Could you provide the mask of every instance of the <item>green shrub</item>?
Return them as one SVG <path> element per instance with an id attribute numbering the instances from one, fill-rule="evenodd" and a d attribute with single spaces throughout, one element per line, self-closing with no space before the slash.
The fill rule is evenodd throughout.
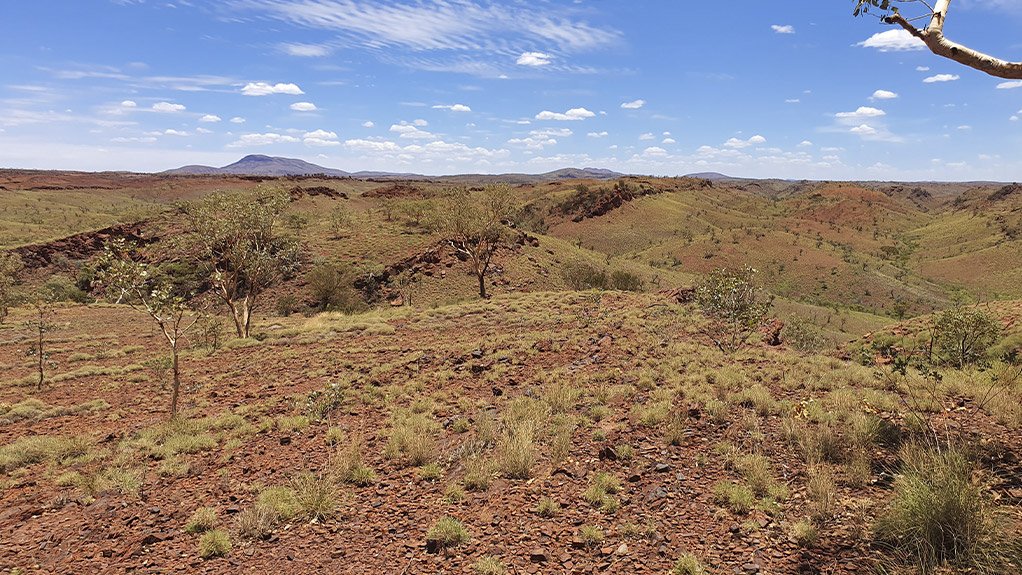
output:
<path id="1" fill-rule="evenodd" d="M 213 530 L 203 533 L 199 540 L 199 556 L 204 559 L 225 556 L 231 551 L 232 545 L 229 535 L 224 530 Z"/>
<path id="2" fill-rule="evenodd" d="M 963 368 L 967 365 L 981 362 L 986 359 L 989 348 L 996 343 L 1000 336 L 1002 329 L 1001 325 L 993 315 L 980 309 L 958 305 L 941 313 L 934 319 L 933 334 L 935 359 L 939 362 Z"/>
<path id="3" fill-rule="evenodd" d="M 1012 571 L 1008 566 L 1012 561 L 1022 560 L 1022 535 L 1006 521 L 1002 523 L 985 484 L 975 480 L 975 466 L 960 449 L 944 447 L 939 450 L 910 443 L 900 452 L 901 472 L 894 482 L 894 495 L 887 511 L 879 517 L 875 529 L 877 539 L 894 550 L 899 558 L 907 558 L 927 574 L 943 565 L 971 571 L 996 573 Z"/>
<path id="4" fill-rule="evenodd" d="M 470 535 L 464 525 L 458 519 L 448 516 L 439 519 L 428 531 L 426 537 L 427 541 L 441 549 L 449 549 L 465 543 L 470 539 Z"/>
<path id="5" fill-rule="evenodd" d="M 499 558 L 492 556 L 483 556 L 473 564 L 472 569 L 478 575 L 504 575 L 506 572 L 506 568 Z"/>
<path id="6" fill-rule="evenodd" d="M 605 271 L 586 261 L 582 260 L 565 263 L 561 271 L 562 278 L 569 287 L 575 290 L 606 289 L 609 284 L 609 279 Z"/>
<path id="7" fill-rule="evenodd" d="M 781 331 L 781 341 L 796 351 L 803 353 L 814 353 L 826 348 L 828 341 L 820 329 L 805 318 L 794 316 L 787 321 Z"/>
<path id="8" fill-rule="evenodd" d="M 671 575 L 705 575 L 706 571 L 699 559 L 694 555 L 690 553 L 686 553 L 681 555 L 672 568 Z"/>
<path id="9" fill-rule="evenodd" d="M 696 301 L 709 321 L 709 325 L 703 329 L 703 333 L 724 353 L 732 354 L 742 348 L 763 323 L 771 304 L 755 282 L 756 270 L 747 266 L 739 269 L 717 269 L 710 273 L 708 277 L 696 287 Z"/>
<path id="10" fill-rule="evenodd" d="M 202 507 L 197 509 L 190 517 L 185 526 L 185 531 L 192 534 L 203 533 L 211 530 L 216 526 L 217 518 L 217 514 L 215 509 L 210 507 Z"/>
<path id="11" fill-rule="evenodd" d="M 611 289 L 623 291 L 630 291 L 635 292 L 642 291 L 643 287 L 643 280 L 636 274 L 621 270 L 616 270 L 610 274 L 609 283 Z"/>

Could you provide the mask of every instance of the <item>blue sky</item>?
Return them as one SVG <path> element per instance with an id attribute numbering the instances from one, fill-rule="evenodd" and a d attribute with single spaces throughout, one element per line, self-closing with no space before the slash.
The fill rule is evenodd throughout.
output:
<path id="1" fill-rule="evenodd" d="M 5 3 L 0 30 L 0 167 L 156 171 L 193 163 L 224 165 L 250 153 L 297 157 L 338 169 L 450 173 L 542 172 L 563 167 L 603 167 L 631 173 L 667 175 L 713 170 L 739 176 L 827 179 L 1022 180 L 1022 83 L 1003 81 L 933 56 L 875 18 L 851 18 L 852 1 L 786 2 L 694 2 L 679 0 L 484 1 L 480 0 L 49 0 Z M 1022 59 L 1022 0 L 957 0 L 945 31 L 951 38 L 1008 59 Z"/>

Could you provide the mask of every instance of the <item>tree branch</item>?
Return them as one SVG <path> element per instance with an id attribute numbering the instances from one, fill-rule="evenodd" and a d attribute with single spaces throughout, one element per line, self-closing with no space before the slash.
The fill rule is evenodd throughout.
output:
<path id="1" fill-rule="evenodd" d="M 939 0 L 936 4 L 929 25 L 923 30 L 918 29 L 899 13 L 895 12 L 885 17 L 884 21 L 889 24 L 897 24 L 914 36 L 924 42 L 932 53 L 996 77 L 1008 79 L 1022 79 L 1022 62 L 1009 62 L 978 51 L 947 39 L 943 33 L 951 0 Z"/>

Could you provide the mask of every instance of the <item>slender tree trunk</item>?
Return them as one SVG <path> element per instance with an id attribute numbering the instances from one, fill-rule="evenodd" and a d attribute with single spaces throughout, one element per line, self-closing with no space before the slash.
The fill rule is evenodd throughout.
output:
<path id="1" fill-rule="evenodd" d="M 232 317 L 236 330 L 237 337 L 242 338 L 246 337 L 244 329 L 244 323 L 242 317 L 241 310 L 236 302 L 228 301 L 228 304 L 231 311 Z"/>
<path id="2" fill-rule="evenodd" d="M 40 313 L 40 323 L 38 331 L 37 346 L 37 357 L 38 377 L 37 390 L 41 391 L 44 380 L 44 363 L 43 340 L 42 316 Z"/>
<path id="3" fill-rule="evenodd" d="M 177 417 L 180 381 L 178 343 L 176 339 L 172 344 L 172 357 L 173 381 L 172 388 L 171 411 L 171 419 Z"/>
<path id="4" fill-rule="evenodd" d="M 479 290 L 479 294 L 481 298 L 486 299 L 487 297 L 485 282 L 485 274 L 484 270 L 477 273 L 478 284 Z"/>

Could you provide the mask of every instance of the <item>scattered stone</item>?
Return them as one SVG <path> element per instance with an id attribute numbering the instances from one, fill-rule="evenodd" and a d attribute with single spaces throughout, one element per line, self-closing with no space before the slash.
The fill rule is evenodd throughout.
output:
<path id="1" fill-rule="evenodd" d="M 529 551 L 529 556 L 530 562 L 535 563 L 544 563 L 548 561 L 548 557 L 546 552 L 541 549 L 537 548 Z"/>
<path id="2" fill-rule="evenodd" d="M 663 473 L 668 471 L 671 469 L 670 465 L 662 463 L 659 463 L 654 466 L 654 471 L 658 473 Z"/>

